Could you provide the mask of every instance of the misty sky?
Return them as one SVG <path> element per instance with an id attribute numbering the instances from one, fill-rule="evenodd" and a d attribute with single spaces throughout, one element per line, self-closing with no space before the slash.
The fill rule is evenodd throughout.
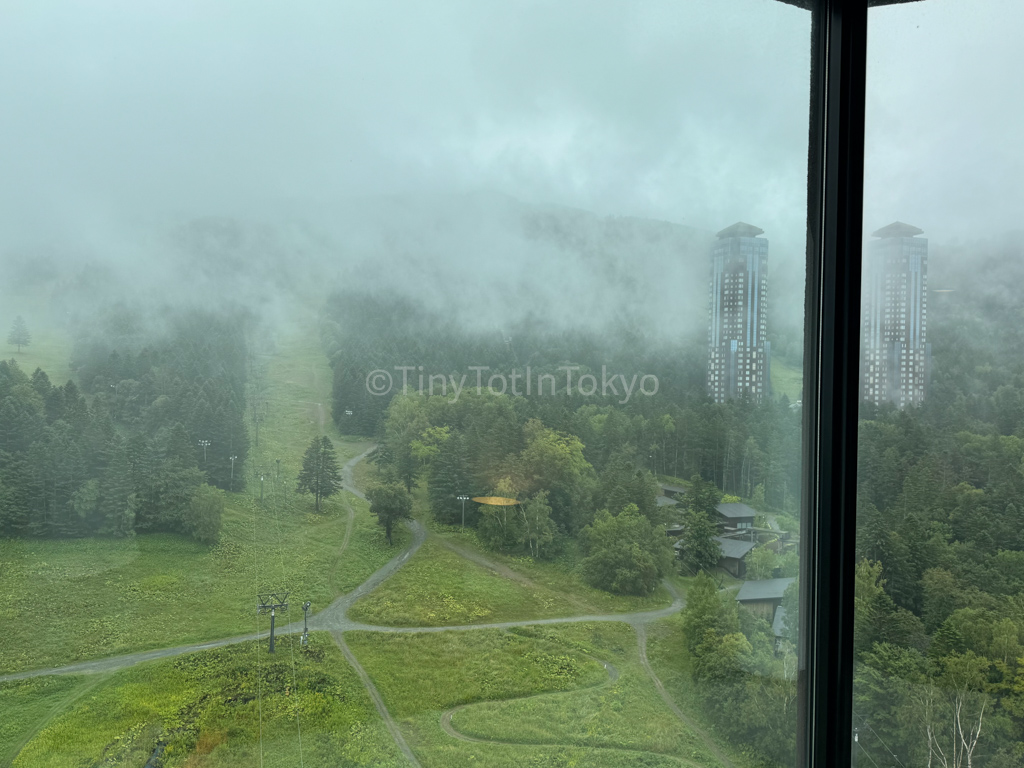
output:
<path id="1" fill-rule="evenodd" d="M 498 191 L 530 203 L 553 203 L 613 214 L 660 218 L 714 231 L 741 219 L 765 228 L 775 258 L 803 260 L 810 14 L 772 0 L 503 2 L 212 2 L 208 0 L 92 1 L 0 0 L 0 248 L 39 240 L 97 241 L 135 217 L 321 210 L 352 196 Z M 1016 0 L 933 0 L 872 12 L 866 232 L 899 218 L 919 226 L 935 239 L 1019 228 L 1024 174 L 1024 101 L 1014 96 L 1024 59 L 1018 37 L 1024 10 Z"/>
<path id="2" fill-rule="evenodd" d="M 928 0 L 913 4 L 874 9 L 870 16 L 865 227 L 867 233 L 896 219 L 917 225 L 933 240 L 974 239 L 1024 228 L 1024 99 L 1020 98 L 1024 53 L 1019 34 L 1024 22 L 1024 4 L 1016 0 Z"/>

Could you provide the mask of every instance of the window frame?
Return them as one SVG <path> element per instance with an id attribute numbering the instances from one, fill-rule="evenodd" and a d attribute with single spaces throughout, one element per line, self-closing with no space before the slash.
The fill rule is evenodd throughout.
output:
<path id="1" fill-rule="evenodd" d="M 780 0 L 812 11 L 810 126 L 808 156 L 808 197 L 803 416 L 802 543 L 799 637 L 797 761 L 800 768 L 832 768 L 852 765 L 853 664 L 859 368 L 868 8 L 920 0 Z"/>

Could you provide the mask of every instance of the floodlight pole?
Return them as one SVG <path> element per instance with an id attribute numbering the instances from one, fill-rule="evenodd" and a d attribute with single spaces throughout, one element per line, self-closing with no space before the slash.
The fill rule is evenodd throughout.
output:
<path id="1" fill-rule="evenodd" d="M 204 469 L 207 463 L 207 449 L 212 443 L 208 440 L 199 440 L 198 444 L 203 447 L 204 451 Z"/>
<path id="2" fill-rule="evenodd" d="M 305 601 L 302 607 L 304 612 L 304 631 L 301 640 L 301 646 L 308 646 L 308 613 L 311 606 L 311 601 Z"/>
<path id="3" fill-rule="evenodd" d="M 288 607 L 287 599 L 289 592 L 275 593 L 261 594 L 257 595 L 257 613 L 262 614 L 269 611 L 271 619 L 269 643 L 269 653 L 275 653 L 275 616 L 277 608 L 287 613 Z"/>
<path id="4" fill-rule="evenodd" d="M 233 476 L 234 464 L 237 459 L 237 455 L 233 455 L 229 457 L 231 462 L 231 475 L 230 482 L 231 490 L 234 491 L 233 482 Z"/>
<path id="5" fill-rule="evenodd" d="M 469 501 L 469 496 L 465 494 L 459 494 L 456 498 L 462 502 L 462 528 L 464 531 L 465 521 L 465 504 L 468 499 Z"/>

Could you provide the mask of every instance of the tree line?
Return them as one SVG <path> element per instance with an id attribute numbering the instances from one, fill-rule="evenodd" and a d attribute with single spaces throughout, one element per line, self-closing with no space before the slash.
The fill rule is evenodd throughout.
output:
<path id="1" fill-rule="evenodd" d="M 516 412 L 530 415 L 551 429 L 578 437 L 585 450 L 585 458 L 601 474 L 609 463 L 627 461 L 658 474 L 687 478 L 697 475 L 717 485 L 723 492 L 753 499 L 766 508 L 798 514 L 800 478 L 800 412 L 784 397 L 757 404 L 742 399 L 716 405 L 706 395 L 706 338 L 696 336 L 671 345 L 648 338 L 642 330 L 624 324 L 606 332 L 546 328 L 534 319 L 523 319 L 505 331 L 471 332 L 409 297 L 339 290 L 327 302 L 321 324 L 321 340 L 333 368 L 332 417 L 342 432 L 373 437 L 384 433 L 391 400 L 400 392 L 402 375 L 394 366 L 422 366 L 427 373 L 466 374 L 471 366 L 488 366 L 487 376 L 531 369 L 533 377 L 550 374 L 558 386 L 555 396 L 514 397 Z M 624 404 L 622 395 L 590 396 L 567 390 L 565 366 L 579 366 L 576 377 L 589 373 L 600 381 L 603 367 L 615 373 L 656 375 L 659 389 L 652 397 L 634 395 Z M 388 371 L 394 378 L 392 390 L 383 396 L 369 393 L 366 378 L 374 370 Z M 410 391 L 418 391 L 418 370 L 409 375 Z M 487 440 L 479 442 L 488 455 L 496 450 Z M 408 475 L 409 457 L 397 456 L 399 461 Z"/>
<path id="2" fill-rule="evenodd" d="M 1024 502 L 1024 336 L 1019 321 L 1019 295 L 1012 288 L 1024 275 L 1019 242 L 957 245 L 940 262 L 942 285 L 956 285 L 957 291 L 930 296 L 929 335 L 933 351 L 931 382 L 923 405 L 909 410 L 868 406 L 862 410 L 859 451 L 858 542 L 855 713 L 860 763 L 1006 768 L 1024 763 Z"/>
<path id="3" fill-rule="evenodd" d="M 27 375 L 15 361 L 0 361 L 0 535 L 67 537 L 91 535 L 124 536 L 151 531 L 180 532 L 206 542 L 217 538 L 223 502 L 217 488 L 242 487 L 249 439 L 243 418 L 246 375 L 244 322 L 236 316 L 194 312 L 173 316 L 166 331 L 147 338 L 134 349 L 115 348 L 100 334 L 83 334 L 74 350 L 73 367 L 79 380 L 56 386 L 42 369 Z"/>

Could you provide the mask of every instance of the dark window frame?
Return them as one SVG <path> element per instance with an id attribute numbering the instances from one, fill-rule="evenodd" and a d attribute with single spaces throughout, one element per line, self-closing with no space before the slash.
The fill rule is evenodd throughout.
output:
<path id="1" fill-rule="evenodd" d="M 798 690 L 798 764 L 804 768 L 834 768 L 851 765 L 852 739 L 855 538 L 863 197 L 868 8 L 918 0 L 781 0 L 812 11 L 811 85 L 808 172 L 807 269 L 806 273 L 803 432 L 802 540 Z"/>

